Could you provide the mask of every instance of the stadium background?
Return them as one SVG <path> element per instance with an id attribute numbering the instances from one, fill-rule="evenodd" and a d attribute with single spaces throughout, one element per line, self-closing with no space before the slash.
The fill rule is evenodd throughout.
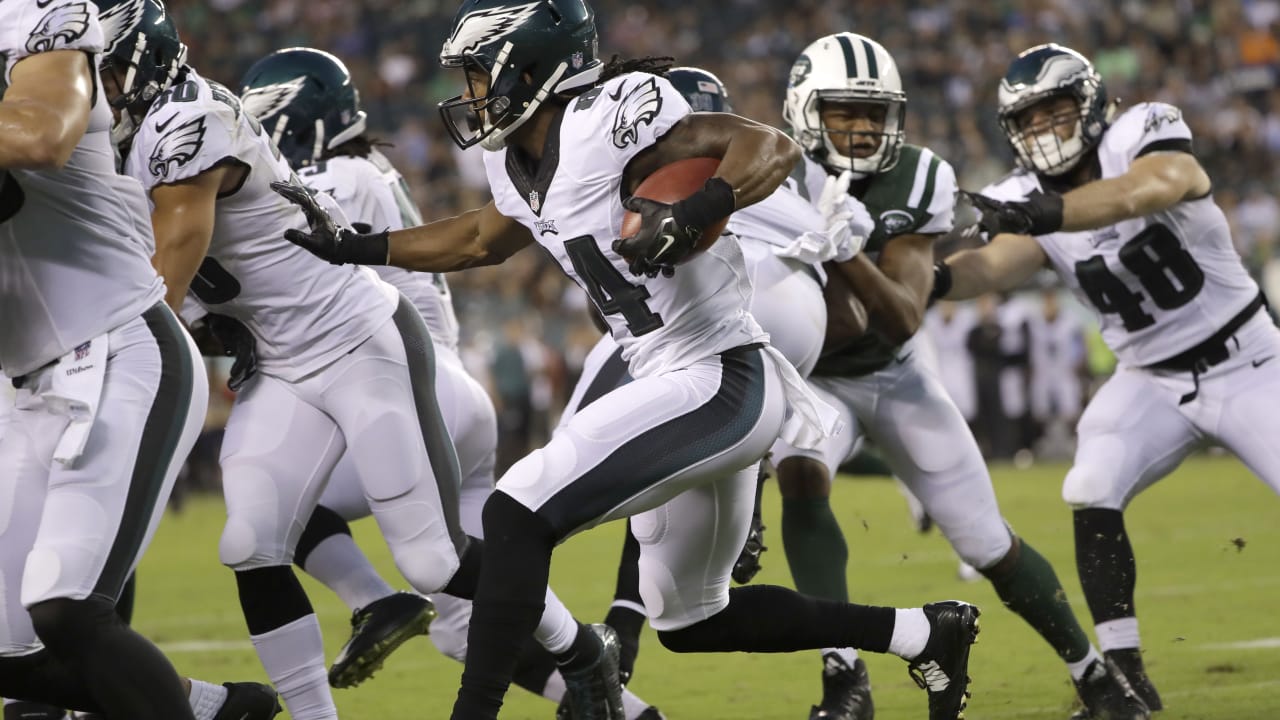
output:
<path id="1" fill-rule="evenodd" d="M 1173 101 L 1184 109 L 1246 262 L 1264 284 L 1280 273 L 1273 250 L 1280 228 L 1275 157 L 1280 147 L 1280 29 L 1280 2 L 1041 0 L 951 2 L 914 0 L 907 9 L 883 2 L 729 0 L 718 2 L 596 0 L 603 54 L 666 55 L 713 70 L 725 80 L 741 113 L 779 124 L 782 91 L 791 60 L 815 37 L 844 28 L 875 36 L 897 56 L 909 94 L 907 140 L 934 148 L 957 167 L 962 187 L 974 189 L 1005 172 L 1012 161 L 994 121 L 994 85 L 1014 52 L 1043 41 L 1065 42 L 1094 58 L 1114 97 Z M 1141 568 L 1137 595 L 1149 665 L 1169 705 L 1162 720 L 1274 720 L 1280 679 L 1280 624 L 1273 609 L 1280 555 L 1280 508 L 1274 495 L 1234 459 L 1204 458 L 1193 460 L 1134 504 L 1127 518 Z M 457 78 L 440 71 L 434 59 L 456 7 L 454 0 L 175 0 L 170 5 L 194 63 L 206 75 L 233 87 L 252 61 L 279 47 L 310 44 L 344 57 L 355 75 L 376 133 L 395 145 L 387 151 L 407 177 L 428 219 L 482 203 L 487 193 L 474 156 L 457 153 L 442 131 L 434 103 L 457 92 Z M 1075 696 L 1058 661 L 1017 617 L 1004 611 L 986 583 L 959 584 L 954 557 L 937 534 L 917 535 L 890 482 L 843 483 L 832 501 L 850 542 L 850 590 L 863 603 L 906 604 L 959 596 L 987 608 L 973 666 L 975 719 L 1062 720 Z M 517 456 L 550 427 L 595 332 L 585 318 L 583 297 L 534 249 L 503 266 L 452 275 L 468 365 L 487 383 L 504 412 L 504 459 Z M 141 568 L 137 625 L 188 673 L 211 679 L 265 679 L 245 634 L 229 572 L 217 563 L 217 540 L 224 516 L 219 497 L 179 494 L 191 502 L 166 519 Z M 664 651 L 650 633 L 641 652 L 635 689 L 672 717 L 717 720 L 801 717 L 818 695 L 817 656 L 680 656 Z M 417 640 L 395 656 L 367 687 L 336 694 L 343 718 L 442 718 L 457 686 L 459 667 Z M 1006 517 L 1055 562 L 1074 607 L 1088 617 L 1074 572 L 1070 518 L 1056 492 L 1066 468 L 1061 462 L 1041 462 L 1027 471 L 997 463 L 992 470 Z M 621 523 L 570 540 L 557 554 L 552 584 L 585 621 L 601 617 L 608 603 Z M 924 699 L 894 658 L 870 657 L 879 717 L 919 717 Z M 214 362 L 214 408 L 185 488 L 216 490 L 216 444 L 229 399 L 221 380 L 228 363 Z M 346 636 L 349 613 L 331 593 L 304 579 L 323 626 L 330 659 Z M 765 493 L 768 552 L 759 582 L 790 584 L 780 544 L 777 492 Z M 402 585 L 372 522 L 353 529 L 385 576 Z M 523 693 L 512 693 L 505 718 L 549 718 L 550 706 Z M 1105 353 L 1090 352 L 1080 371 L 1097 381 L 1110 369 Z M 1018 361 L 1017 353 L 996 354 L 974 372 L 1000 372 Z M 1038 309 L 1040 291 L 1029 289 L 1002 309 L 1022 303 L 1023 318 Z M 975 417 L 979 430 L 1003 423 L 1017 429 L 1018 418 Z"/>

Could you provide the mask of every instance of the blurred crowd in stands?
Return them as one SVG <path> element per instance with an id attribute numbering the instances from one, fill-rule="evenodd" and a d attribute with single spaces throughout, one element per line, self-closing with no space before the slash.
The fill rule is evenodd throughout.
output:
<path id="1" fill-rule="evenodd" d="M 1195 151 L 1214 181 L 1216 197 L 1231 220 L 1238 249 L 1267 289 L 1280 288 L 1280 263 L 1273 249 L 1280 231 L 1280 172 L 1273 161 L 1280 149 L 1280 0 L 914 0 L 908 3 L 834 0 L 593 0 L 604 56 L 666 56 L 716 72 L 730 89 L 736 112 L 780 126 L 782 97 L 790 64 L 810 41 L 830 32 L 849 30 L 876 37 L 896 57 L 908 95 L 907 141 L 928 146 L 955 165 L 963 188 L 976 190 L 1011 169 L 1011 154 L 995 120 L 995 92 L 999 78 L 1016 52 L 1047 40 L 1069 45 L 1093 59 L 1112 96 L 1128 103 L 1159 99 L 1181 106 L 1195 134 Z M 426 218 L 448 216 L 488 200 L 478 149 L 459 152 L 444 134 L 435 103 L 460 92 L 460 76 L 440 69 L 436 57 L 460 0 L 173 0 L 169 3 L 192 60 L 203 74 L 233 87 L 252 62 L 275 49 L 302 44 L 331 51 L 347 63 L 356 80 L 375 135 L 393 144 L 388 153 L 409 182 Z M 596 334 L 585 313 L 585 297 L 536 249 L 530 248 L 500 267 L 467 271 L 450 278 L 463 330 L 464 360 L 492 391 L 504 426 L 504 463 L 544 440 Z M 1045 425 L 1025 421 L 1037 411 L 1035 322 L 1016 320 L 1043 316 L 1040 289 L 1011 304 L 992 300 L 937 312 L 931 327 L 948 326 L 941 316 L 951 313 L 966 328 L 965 339 L 940 346 L 942 366 L 974 376 L 970 409 L 980 428 L 1011 427 L 982 440 L 994 458 L 1034 445 L 1026 429 Z M 1082 320 L 1072 359 L 1043 372 L 1078 374 L 1082 394 L 1092 374 L 1109 371 L 1104 352 L 1095 352 L 1094 332 L 1077 308 L 1063 314 Z"/>

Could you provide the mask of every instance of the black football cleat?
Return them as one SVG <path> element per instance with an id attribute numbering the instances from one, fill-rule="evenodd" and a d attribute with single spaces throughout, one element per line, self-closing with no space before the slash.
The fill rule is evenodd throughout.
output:
<path id="1" fill-rule="evenodd" d="M 283 711 L 274 688 L 265 684 L 249 682 L 228 683 L 222 685 L 228 690 L 228 695 L 213 720 L 270 720 Z"/>
<path id="2" fill-rule="evenodd" d="M 1093 662 L 1086 671 L 1084 678 L 1074 682 L 1083 707 L 1071 716 L 1071 720 L 1147 720 L 1151 717 L 1149 708 L 1136 694 L 1128 681 L 1116 665 L 1108 660 Z"/>
<path id="3" fill-rule="evenodd" d="M 813 720 L 872 720 L 874 716 L 874 708 L 866 665 L 861 658 L 857 658 L 851 668 L 837 653 L 829 653 L 824 656 L 823 685 L 823 698 L 821 704 L 812 707 L 809 718 Z"/>
<path id="4" fill-rule="evenodd" d="M 1158 693 L 1145 669 L 1140 649 L 1136 648 L 1127 648 L 1107 651 L 1103 655 L 1116 665 L 1128 681 L 1134 692 L 1147 706 L 1149 710 L 1153 712 L 1163 710 L 1163 704 Z"/>
<path id="5" fill-rule="evenodd" d="M 923 609 L 930 625 L 930 635 L 924 652 L 909 662 L 909 673 L 920 688 L 927 690 L 929 701 L 929 720 L 962 720 L 969 695 L 967 688 L 969 683 L 968 666 L 971 645 L 976 641 L 979 630 L 979 607 L 959 601 L 942 601 L 925 605 Z"/>
<path id="6" fill-rule="evenodd" d="M 635 720 L 666 720 L 666 716 L 661 713 L 655 706 L 648 706 Z"/>
<path id="7" fill-rule="evenodd" d="M 387 657 L 404 643 L 415 636 L 428 634 L 430 624 L 437 614 L 430 600 L 414 593 L 398 592 L 377 600 L 354 612 L 351 619 L 352 635 L 339 652 L 329 672 L 329 684 L 335 688 L 348 688 L 356 686 L 372 677 L 382 666 Z"/>
<path id="8" fill-rule="evenodd" d="M 626 720 L 622 697 L 622 687 L 619 676 L 619 643 L 616 632 L 605 624 L 593 624 L 587 627 L 599 638 L 603 649 L 598 660 L 590 667 L 575 671 L 560 671 L 566 687 L 566 693 L 557 712 L 557 720 Z"/>

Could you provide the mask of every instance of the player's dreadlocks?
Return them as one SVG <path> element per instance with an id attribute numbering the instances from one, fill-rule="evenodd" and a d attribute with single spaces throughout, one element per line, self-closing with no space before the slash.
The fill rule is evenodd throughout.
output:
<path id="1" fill-rule="evenodd" d="M 331 149 L 325 149 L 320 159 L 325 160 L 335 157 L 345 156 L 349 157 L 364 158 L 368 157 L 375 148 L 395 146 L 391 143 L 376 137 L 363 134 Z"/>
<path id="2" fill-rule="evenodd" d="M 597 84 L 601 84 L 613 78 L 626 73 L 635 72 L 643 72 L 661 76 L 674 65 L 675 58 L 667 56 L 650 56 L 634 59 L 624 59 L 615 54 L 603 68 Z"/>

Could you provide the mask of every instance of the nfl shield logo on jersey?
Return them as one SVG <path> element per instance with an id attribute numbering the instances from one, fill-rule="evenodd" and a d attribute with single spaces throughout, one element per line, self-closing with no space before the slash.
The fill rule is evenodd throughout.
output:
<path id="1" fill-rule="evenodd" d="M 535 213 L 540 213 L 541 198 L 540 193 L 536 190 L 529 191 L 529 208 Z"/>
<path id="2" fill-rule="evenodd" d="M 584 56 L 582 51 L 576 51 L 571 56 L 570 64 L 574 70 L 580 70 L 584 63 Z"/>
<path id="3" fill-rule="evenodd" d="M 91 342 L 86 342 L 74 348 L 74 360 L 78 361 L 86 358 L 89 354 Z"/>

